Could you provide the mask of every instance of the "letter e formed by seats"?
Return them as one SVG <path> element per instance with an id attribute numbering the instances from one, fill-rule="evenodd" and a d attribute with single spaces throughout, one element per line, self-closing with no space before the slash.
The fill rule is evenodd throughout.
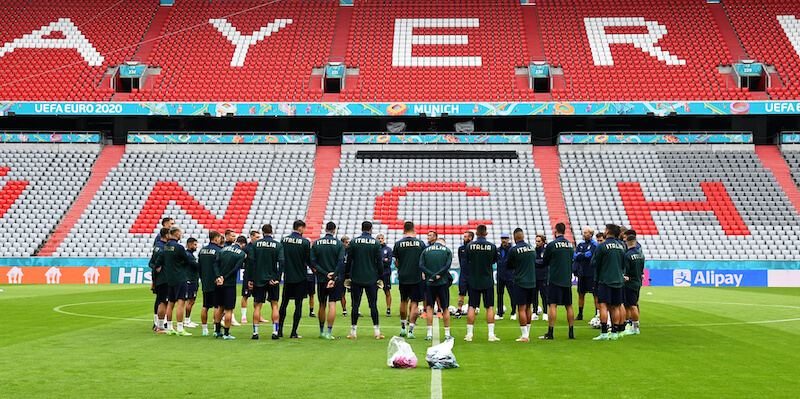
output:
<path id="1" fill-rule="evenodd" d="M 444 57 L 418 57 L 412 55 L 412 46 L 417 45 L 467 45 L 469 40 L 467 35 L 417 35 L 413 33 L 414 28 L 479 28 L 479 20 L 475 18 L 415 18 L 407 19 L 398 17 L 395 21 L 392 62 L 392 67 L 478 67 L 482 65 L 482 58 L 478 56 Z"/>

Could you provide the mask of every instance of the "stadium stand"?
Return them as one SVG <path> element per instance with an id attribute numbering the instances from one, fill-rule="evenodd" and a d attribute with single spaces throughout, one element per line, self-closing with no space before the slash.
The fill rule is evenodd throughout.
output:
<path id="1" fill-rule="evenodd" d="M 791 176 L 793 181 L 796 186 L 800 187 L 800 149 L 795 146 L 787 146 L 785 145 L 781 152 L 791 172 Z"/>
<path id="2" fill-rule="evenodd" d="M 107 68 L 119 64 L 133 56 L 153 14 L 158 5 L 156 1 L 144 0 L 101 0 L 88 2 L 81 0 L 68 0 L 55 2 L 40 0 L 13 0 L 2 2 L 3 16 L 0 20 L 0 39 L 5 45 L 0 54 L 0 99 L 7 100 L 68 101 L 81 100 L 111 100 L 114 90 L 102 85 Z M 80 48 L 80 52 L 74 48 L 58 48 L 66 45 Z M 120 29 L 120 24 L 124 24 L 124 29 Z"/>
<path id="3" fill-rule="evenodd" d="M 795 18 L 800 17 L 800 3 L 793 0 L 725 0 L 723 4 L 748 54 L 760 63 L 773 64 L 779 74 L 780 81 L 767 91 L 773 99 L 787 99 L 800 97 L 800 61 L 797 51 L 800 46 L 800 22 Z"/>
<path id="4" fill-rule="evenodd" d="M 607 147 L 590 151 L 568 146 L 560 149 L 563 168 L 561 177 L 568 210 L 573 226 L 584 225 L 600 227 L 609 221 L 619 221 L 638 232 L 649 259 L 681 260 L 780 260 L 797 259 L 800 253 L 794 244 L 799 238 L 795 227 L 800 221 L 797 212 L 770 171 L 763 166 L 752 146 L 728 147 L 723 150 L 695 145 L 691 147 L 641 147 L 622 149 Z M 763 245 L 762 239 L 768 237 L 770 246 Z"/>
<path id="5" fill-rule="evenodd" d="M 231 149 L 225 147 L 181 145 L 176 148 L 165 148 L 152 145 L 129 145 L 118 167 L 112 170 L 82 216 L 53 256 L 148 257 L 162 217 L 171 216 L 184 231 L 184 238 L 195 237 L 205 243 L 209 229 L 224 230 L 231 227 L 239 233 L 260 228 L 263 223 L 272 222 L 278 236 L 290 233 L 292 221 L 305 216 L 314 178 L 314 147 L 277 148 L 264 145 Z"/>
<path id="6" fill-rule="evenodd" d="M 163 37 L 147 58 L 147 64 L 163 67 L 162 74 L 152 86 L 152 93 L 147 89 L 134 95 L 133 99 L 145 99 L 191 101 L 215 100 L 230 101 L 258 101 L 262 100 L 297 101 L 320 100 L 323 90 L 309 88 L 312 68 L 324 66 L 331 47 L 337 8 L 336 2 L 291 0 L 263 3 L 242 0 L 215 2 L 196 0 L 177 1 L 162 31 Z M 235 52 L 236 48 L 228 38 L 237 35 L 249 36 L 260 30 L 264 36 L 262 40 L 252 43 L 246 52 Z M 247 39 L 234 39 L 241 44 Z M 216 20 L 213 27 L 209 20 Z"/>
<path id="7" fill-rule="evenodd" d="M 340 235 L 359 236 L 363 220 L 374 221 L 373 235 L 383 231 L 387 236 L 387 244 L 402 238 L 403 220 L 415 221 L 418 235 L 424 236 L 428 229 L 433 229 L 446 239 L 451 249 L 460 246 L 462 233 L 468 229 L 474 230 L 478 223 L 488 223 L 490 241 L 499 242 L 501 233 L 512 233 L 514 228 L 521 226 L 529 236 L 535 233 L 544 233 L 553 238 L 539 170 L 535 167 L 530 147 L 513 150 L 513 157 L 504 159 L 495 158 L 471 159 L 441 153 L 425 157 L 424 149 L 414 148 L 422 154 L 416 158 L 385 154 L 372 157 L 359 156 L 358 149 L 345 146 L 342 150 L 340 165 L 335 172 L 324 220 L 333 220 L 340 224 Z"/>
<path id="8" fill-rule="evenodd" d="M 0 252 L 1 257 L 21 257 L 34 255 L 70 208 L 88 179 L 92 165 L 98 154 L 98 146 L 72 145 L 57 146 L 49 145 L 39 145 L 33 148 L 18 144 L 7 144 L 0 146 L 0 174 L 4 183 L 0 200 L 0 242 L 3 248 Z"/>
<path id="9" fill-rule="evenodd" d="M 616 101 L 654 100 L 746 99 L 748 95 L 733 88 L 728 92 L 725 77 L 717 72 L 717 66 L 731 64 L 731 55 L 703 0 L 674 0 L 635 2 L 608 0 L 569 1 L 563 0 L 537 0 L 545 56 L 550 64 L 563 67 L 568 87 L 554 91 L 554 98 L 564 100 L 579 100 L 602 99 Z M 660 53 L 658 57 L 632 44 L 616 44 L 608 37 L 612 35 L 642 35 L 655 32 L 657 28 L 641 26 L 643 21 L 663 26 L 665 35 L 657 42 Z M 608 46 L 611 56 L 594 58 L 593 46 Z M 606 18 L 604 31 L 601 21 L 597 18 Z M 587 30 L 594 33 L 589 38 Z"/>
<path id="10" fill-rule="evenodd" d="M 513 91 L 514 67 L 528 64 L 527 46 L 519 8 L 519 0 L 495 0 L 488 7 L 485 1 L 473 0 L 457 1 L 437 0 L 418 2 L 411 0 L 388 0 L 384 1 L 356 1 L 346 60 L 347 65 L 359 67 L 360 90 L 344 92 L 344 100 L 379 101 L 463 101 L 511 99 Z M 412 31 L 420 43 L 413 46 L 398 33 L 398 19 L 417 20 Z M 468 44 L 453 46 L 436 45 L 436 35 L 466 35 Z M 410 47 L 411 57 L 427 57 L 411 64 L 394 64 L 404 56 L 400 46 Z M 453 66 L 448 57 L 469 57 L 459 66 Z M 435 19 L 447 19 L 456 26 L 448 27 L 445 21 Z"/>

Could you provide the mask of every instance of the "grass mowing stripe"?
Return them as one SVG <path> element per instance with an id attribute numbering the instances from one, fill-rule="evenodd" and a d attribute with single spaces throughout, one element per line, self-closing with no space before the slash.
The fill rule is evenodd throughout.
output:
<path id="1" fill-rule="evenodd" d="M 442 384 L 441 369 L 431 369 L 431 399 L 442 399 Z M 439 344 L 439 325 L 438 318 L 434 315 L 433 319 L 432 346 Z"/>

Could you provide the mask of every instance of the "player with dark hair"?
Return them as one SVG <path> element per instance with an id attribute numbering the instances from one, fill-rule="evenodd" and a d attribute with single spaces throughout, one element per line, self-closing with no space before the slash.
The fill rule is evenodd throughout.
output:
<path id="1" fill-rule="evenodd" d="M 160 228 L 159 233 L 156 237 L 154 241 L 154 245 L 156 245 L 160 240 L 161 242 L 164 235 L 162 232 L 165 229 L 169 230 L 174 224 L 174 219 L 170 217 L 166 217 L 161 220 L 161 230 Z"/>
<path id="2" fill-rule="evenodd" d="M 605 234 L 602 232 L 598 232 L 595 236 L 595 241 L 597 246 L 598 246 L 604 242 L 606 238 Z"/>
<path id="3" fill-rule="evenodd" d="M 391 317 L 391 306 L 392 302 L 391 289 L 391 279 L 392 249 L 386 243 L 386 238 L 383 233 L 379 233 L 376 237 L 380 243 L 382 252 L 383 273 L 381 279 L 383 282 L 383 290 L 385 297 L 387 309 L 386 314 L 387 317 Z"/>
<path id="4" fill-rule="evenodd" d="M 285 263 L 284 272 L 284 285 L 280 310 L 280 316 L 278 336 L 283 338 L 283 333 L 289 300 L 294 298 L 295 304 L 292 331 L 290 337 L 294 339 L 302 338 L 297 332 L 302 315 L 303 302 L 306 296 L 307 280 L 307 269 L 310 265 L 310 242 L 302 236 L 306 227 L 305 221 L 297 220 L 293 224 L 293 232 L 281 240 L 284 250 Z"/>
<path id="5" fill-rule="evenodd" d="M 577 289 L 579 297 L 579 312 L 574 320 L 583 320 L 583 310 L 585 303 L 585 295 L 590 292 L 594 298 L 596 314 L 599 310 L 597 302 L 597 298 L 594 294 L 594 269 L 592 266 L 591 259 L 597 247 L 593 240 L 594 232 L 593 227 L 585 226 L 582 232 L 583 241 L 576 246 L 573 258 L 573 273 L 578 279 Z"/>
<path id="6" fill-rule="evenodd" d="M 519 322 L 521 330 L 521 336 L 515 341 L 522 342 L 529 342 L 530 322 L 532 315 L 531 303 L 535 300 L 536 274 L 536 265 L 537 253 L 534 247 L 524 241 L 524 231 L 520 228 L 516 228 L 513 233 L 514 235 L 515 246 L 510 249 L 507 266 L 509 269 L 514 270 L 514 284 L 515 294 L 512 298 L 516 301 L 516 305 L 518 309 Z"/>
<path id="7" fill-rule="evenodd" d="M 159 259 L 163 254 L 164 248 L 169 238 L 169 228 L 162 228 L 158 236 L 159 240 L 154 245 L 149 263 L 151 270 L 151 290 L 156 296 L 154 307 L 154 323 L 153 330 L 159 333 L 167 333 L 166 325 L 167 297 L 168 290 L 166 274 L 163 271 L 163 267 L 157 265 Z"/>
<path id="8" fill-rule="evenodd" d="M 343 295 L 345 251 L 344 244 L 335 237 L 337 227 L 334 222 L 328 222 L 325 227 L 325 236 L 315 241 L 311 248 L 310 257 L 312 267 L 316 272 L 318 283 L 317 287 L 320 313 L 319 312 L 320 338 L 332 340 L 332 330 L 336 315 L 336 302 L 340 301 Z M 327 315 L 327 333 L 324 328 Z"/>
<path id="9" fill-rule="evenodd" d="M 435 243 L 424 250 L 419 261 L 419 269 L 424 273 L 426 284 L 427 306 L 427 334 L 424 340 L 432 340 L 434 310 L 432 306 L 438 302 L 443 314 L 443 318 L 445 333 L 445 339 L 451 339 L 450 328 L 449 297 L 449 289 L 451 277 L 449 271 L 452 261 L 452 253 L 450 249 L 445 246 L 445 239 L 439 238 Z"/>
<path id="10" fill-rule="evenodd" d="M 253 333 L 252 339 L 259 339 L 259 323 L 263 321 L 262 312 L 262 305 L 268 301 L 271 305 L 271 318 L 273 325 L 272 339 L 278 339 L 279 319 L 279 311 L 278 306 L 280 277 L 285 262 L 283 244 L 272 239 L 273 229 L 271 224 L 266 224 L 262 226 L 263 237 L 245 247 L 248 259 L 246 265 L 244 283 L 252 293 L 254 300 Z"/>
<path id="11" fill-rule="evenodd" d="M 625 327 L 624 335 L 636 335 L 640 334 L 639 327 L 639 309 L 638 304 L 639 294 L 643 279 L 643 274 L 645 257 L 637 247 L 638 244 L 636 234 L 627 233 L 627 251 L 624 263 L 624 303 L 627 314 L 627 318 L 631 320 L 631 324 Z"/>
<path id="12" fill-rule="evenodd" d="M 245 282 L 243 282 L 241 292 L 241 302 L 240 306 L 241 312 L 241 323 L 244 324 L 248 323 L 247 316 L 248 300 L 251 296 L 251 290 Z M 253 243 L 261 239 L 261 233 L 256 230 L 251 230 L 249 233 L 250 239 L 249 243 L 244 247 L 245 253 L 249 255 L 245 260 L 245 271 L 248 265 L 251 261 L 248 250 L 249 250 Z M 267 322 L 264 320 L 258 320 L 261 322 Z"/>
<path id="13" fill-rule="evenodd" d="M 222 249 L 221 245 L 223 241 L 222 235 L 216 230 L 209 231 L 209 244 L 201 249 L 198 255 L 198 260 L 203 296 L 203 306 L 201 312 L 202 336 L 208 336 L 208 309 L 217 308 L 215 300 L 216 281 L 215 266 L 218 254 Z M 213 312 L 212 314 L 212 322 L 213 320 Z"/>
<path id="14" fill-rule="evenodd" d="M 548 290 L 549 270 L 548 266 L 544 262 L 544 255 L 547 242 L 545 235 L 537 235 L 535 239 L 535 250 L 536 254 L 535 265 L 536 285 L 534 289 L 533 305 L 532 310 L 532 320 L 539 320 L 540 314 L 546 322 L 548 317 L 543 308 L 548 308 L 548 298 L 547 294 Z M 530 328 L 531 320 L 528 320 L 528 325 Z M 541 306 L 539 306 L 539 299 L 541 299 Z"/>
<path id="15" fill-rule="evenodd" d="M 191 321 L 191 312 L 196 300 L 199 287 L 199 265 L 196 267 L 187 267 L 188 288 L 187 293 L 187 298 L 185 310 L 185 314 L 184 327 L 193 328 L 199 326 Z M 194 252 L 198 249 L 197 239 L 190 236 L 187 240 L 186 252 L 188 256 L 195 260 Z"/>
<path id="16" fill-rule="evenodd" d="M 469 290 L 468 275 L 469 277 L 469 263 L 466 256 L 466 248 L 468 244 L 474 240 L 474 232 L 468 231 L 463 234 L 463 245 L 458 248 L 458 257 L 460 269 L 458 289 L 459 287 L 456 315 L 455 313 L 456 318 L 460 318 L 463 314 L 462 309 L 464 302 Z"/>
<path id="17" fill-rule="evenodd" d="M 620 306 L 623 302 L 623 271 L 626 248 L 617 238 L 620 234 L 620 227 L 613 224 L 607 224 L 605 234 L 606 240 L 598 246 L 597 251 L 594 255 L 592 261 L 595 266 L 595 278 L 597 282 L 597 294 L 600 307 L 600 314 L 602 333 L 593 340 L 617 340 L 619 331 L 624 331 Z M 608 315 L 610 311 L 612 319 L 612 333 L 608 334 Z"/>
<path id="18" fill-rule="evenodd" d="M 516 320 L 516 312 L 514 304 L 514 271 L 506 267 L 508 255 L 512 246 L 510 242 L 510 235 L 504 232 L 501 236 L 501 244 L 498 248 L 497 271 L 497 311 L 495 317 L 496 320 L 503 319 L 505 313 L 504 296 L 506 290 L 510 296 L 511 319 Z"/>
<path id="19" fill-rule="evenodd" d="M 220 251 L 218 251 L 217 260 L 215 264 L 215 273 L 217 276 L 217 285 L 215 302 L 218 307 L 215 311 L 215 330 L 214 337 L 217 338 L 221 337 L 228 341 L 236 338 L 230 334 L 230 327 L 232 323 L 233 315 L 233 311 L 236 301 L 236 291 L 237 275 L 240 269 L 243 267 L 246 255 L 243 248 L 247 243 L 245 236 L 239 236 L 232 244 L 225 247 Z M 223 322 L 224 317 L 224 333 L 221 331 Z"/>
<path id="20" fill-rule="evenodd" d="M 575 245 L 564 237 L 566 227 L 564 223 L 557 223 L 554 230 L 556 238 L 546 246 L 543 261 L 549 268 L 548 295 L 548 332 L 538 338 L 549 340 L 553 339 L 553 332 L 557 314 L 557 307 L 562 305 L 566 307 L 569 330 L 569 339 L 574 339 L 574 313 L 572 303 L 572 263 Z"/>
<path id="21" fill-rule="evenodd" d="M 222 248 L 235 244 L 237 238 L 236 231 L 229 228 L 225 230 L 224 237 L 225 241 Z M 241 326 L 241 324 L 236 320 L 235 315 L 231 315 L 231 325 L 236 326 Z M 231 312 L 234 310 L 230 308 Z"/>
<path id="22" fill-rule="evenodd" d="M 195 259 L 187 254 L 186 250 L 179 242 L 182 236 L 182 230 L 176 226 L 172 226 L 169 232 L 170 239 L 166 244 L 162 255 L 159 259 L 167 278 L 168 290 L 168 303 L 167 307 L 168 335 L 188 336 L 193 334 L 185 332 L 183 323 L 184 319 L 185 303 L 187 297 L 188 285 L 187 268 L 197 268 L 197 263 Z M 173 329 L 172 319 L 173 312 L 177 313 L 177 331 Z"/>
<path id="23" fill-rule="evenodd" d="M 434 231 L 430 231 L 427 233 L 428 245 L 428 246 L 432 245 L 437 242 L 438 237 L 438 233 Z"/>
<path id="24" fill-rule="evenodd" d="M 464 341 L 472 341 L 475 316 L 475 310 L 481 306 L 481 299 L 487 311 L 486 316 L 488 327 L 488 340 L 492 342 L 501 340 L 495 334 L 494 313 L 493 264 L 496 263 L 498 254 L 497 247 L 486 239 L 488 233 L 486 225 L 477 225 L 476 233 L 478 238 L 474 241 L 468 244 L 465 252 L 469 263 L 469 305 L 467 325 L 467 333 Z"/>
<path id="25" fill-rule="evenodd" d="M 364 290 L 366 293 L 374 328 L 374 337 L 379 340 L 385 337 L 380 333 L 379 316 L 377 306 L 378 277 L 383 274 L 383 267 L 381 246 L 377 240 L 371 236 L 372 228 L 372 223 L 365 220 L 362 224 L 362 235 L 352 240 L 347 251 L 348 257 L 346 268 L 350 273 L 352 307 L 351 322 L 351 331 L 348 339 L 357 339 L 358 310 Z"/>
<path id="26" fill-rule="evenodd" d="M 406 221 L 404 225 L 404 237 L 395 243 L 392 254 L 395 259 L 398 272 L 398 281 L 401 300 L 399 310 L 401 322 L 401 337 L 415 338 L 414 331 L 418 315 L 417 309 L 424 296 L 422 288 L 424 284 L 419 269 L 420 258 L 427 245 L 416 237 L 414 222 Z"/>
<path id="27" fill-rule="evenodd" d="M 345 287 L 342 296 L 341 300 L 342 310 L 343 308 L 342 315 L 343 317 L 347 317 L 348 314 L 347 309 L 347 302 L 345 293 L 350 291 L 349 287 Z M 348 260 L 347 251 L 349 247 L 350 239 L 347 235 L 343 235 L 340 240 L 343 244 L 345 248 L 345 266 L 347 263 L 347 258 Z M 346 271 L 342 278 L 349 279 L 349 271 Z M 359 317 L 361 316 L 359 313 Z"/>

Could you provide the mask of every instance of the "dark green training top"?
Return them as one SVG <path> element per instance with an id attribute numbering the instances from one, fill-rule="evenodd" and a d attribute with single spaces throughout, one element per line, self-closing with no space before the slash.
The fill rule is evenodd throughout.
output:
<path id="1" fill-rule="evenodd" d="M 382 247 L 379 242 L 368 233 L 362 233 L 362 235 L 351 240 L 347 252 L 347 268 L 349 271 L 351 282 L 363 286 L 370 286 L 376 283 L 379 276 L 383 275 Z"/>
<path id="2" fill-rule="evenodd" d="M 573 255 L 575 251 L 574 244 L 561 235 L 547 245 L 545 249 L 543 261 L 545 266 L 549 266 L 549 283 L 561 287 L 571 287 L 572 283 L 572 271 Z"/>
<path id="3" fill-rule="evenodd" d="M 509 252 L 508 259 L 506 266 L 509 269 L 514 270 L 514 284 L 523 288 L 535 288 L 536 284 L 536 271 L 535 271 L 537 255 L 536 248 L 523 241 L 519 241 Z"/>
<path id="4" fill-rule="evenodd" d="M 344 271 L 345 248 L 342 242 L 330 234 L 326 234 L 325 236 L 315 241 L 311 249 L 310 258 L 312 266 L 316 271 L 318 282 L 325 283 L 329 282 L 328 273 L 334 272 L 333 280 L 337 281 L 342 279 Z"/>
<path id="5" fill-rule="evenodd" d="M 217 254 L 223 249 L 215 243 L 212 243 L 201 249 L 198 256 L 198 261 L 200 269 L 200 276 L 203 292 L 214 292 L 216 285 L 216 281 L 217 276 L 214 270 L 214 267 L 217 260 Z"/>
<path id="6" fill-rule="evenodd" d="M 469 265 L 469 272 L 468 281 L 470 289 L 481 290 L 490 289 L 494 286 L 493 271 L 493 266 L 496 262 L 498 257 L 497 247 L 492 243 L 487 241 L 485 237 L 480 237 L 469 243 L 466 248 L 466 254 Z"/>
<path id="7" fill-rule="evenodd" d="M 284 282 L 293 284 L 307 281 L 307 268 L 310 267 L 310 241 L 303 237 L 297 232 L 292 233 L 281 240 L 283 247 L 285 261 L 284 272 Z"/>
<path id="8" fill-rule="evenodd" d="M 636 248 L 629 249 L 626 255 L 624 263 L 625 267 L 624 275 L 630 278 L 624 285 L 627 288 L 634 290 L 638 290 L 642 287 L 644 264 L 645 266 L 645 258 L 637 246 Z"/>
<path id="9" fill-rule="evenodd" d="M 162 269 L 159 273 L 157 271 L 159 267 L 158 265 L 159 259 L 163 254 L 163 250 L 165 246 L 166 242 L 159 240 L 154 245 L 149 265 L 152 271 L 151 275 L 156 286 L 168 283 L 167 282 L 166 275 L 163 271 L 163 263 L 162 265 Z"/>
<path id="10" fill-rule="evenodd" d="M 251 244 L 246 250 L 249 262 L 246 261 L 244 283 L 252 281 L 254 287 L 263 287 L 268 285 L 271 280 L 279 281 L 284 262 L 284 249 L 282 243 L 276 241 L 270 236 L 266 236 L 261 239 Z"/>
<path id="11" fill-rule="evenodd" d="M 177 286 L 188 281 L 187 270 L 189 267 L 196 268 L 197 264 L 196 260 L 188 255 L 184 247 L 174 239 L 170 239 L 166 244 L 162 255 L 159 261 L 163 263 L 163 267 L 162 271 L 166 274 L 168 286 Z"/>
<path id="12" fill-rule="evenodd" d="M 234 286 L 238 283 L 236 277 L 239 270 L 243 265 L 245 258 L 245 251 L 237 244 L 224 247 L 217 255 L 217 261 L 215 264 L 215 273 L 219 278 L 219 276 L 223 277 L 223 286 Z"/>
<path id="13" fill-rule="evenodd" d="M 419 261 L 419 268 L 425 275 L 427 286 L 436 286 L 449 285 L 451 277 L 449 271 L 452 261 L 452 251 L 445 246 L 438 243 L 434 243 L 423 251 Z M 437 280 L 436 276 L 440 276 Z"/>
<path id="14" fill-rule="evenodd" d="M 595 267 L 595 281 L 599 284 L 604 284 L 613 288 L 622 288 L 624 283 L 623 274 L 624 261 L 626 252 L 626 246 L 616 238 L 607 238 L 604 243 L 599 245 L 598 248 L 592 258 L 592 262 Z"/>
<path id="15" fill-rule="evenodd" d="M 422 279 L 419 267 L 420 263 L 420 258 L 427 245 L 424 242 L 414 237 L 405 237 L 395 243 L 393 250 L 393 257 L 397 260 L 396 265 L 398 272 L 398 282 L 405 285 L 414 284 L 418 284 Z"/>

